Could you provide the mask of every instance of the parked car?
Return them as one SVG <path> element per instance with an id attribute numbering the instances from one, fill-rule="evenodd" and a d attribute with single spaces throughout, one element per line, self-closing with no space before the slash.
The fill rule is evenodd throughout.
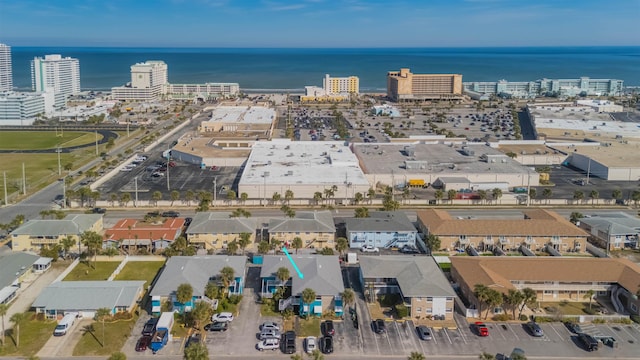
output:
<path id="1" fill-rule="evenodd" d="M 280 328 L 278 324 L 274 322 L 268 321 L 260 325 L 259 329 L 262 330 L 271 329 L 276 330 L 280 330 Z"/>
<path id="2" fill-rule="evenodd" d="M 571 321 L 567 321 L 566 323 L 565 321 L 565 325 L 569 331 L 575 334 L 579 334 L 582 333 L 582 330 L 579 324 Z"/>
<path id="3" fill-rule="evenodd" d="M 213 323 L 214 322 L 229 322 L 233 321 L 234 317 L 232 313 L 228 312 L 221 312 L 223 313 L 214 314 L 211 319 Z"/>
<path id="4" fill-rule="evenodd" d="M 312 336 L 310 336 L 304 339 L 304 345 L 305 351 L 309 354 L 313 353 L 313 351 L 317 350 L 317 346 L 316 337 Z"/>
<path id="5" fill-rule="evenodd" d="M 151 342 L 151 336 L 143 336 L 138 339 L 135 349 L 137 352 L 141 352 L 146 351 L 149 346 Z"/>
<path id="6" fill-rule="evenodd" d="M 474 325 L 477 335 L 482 336 L 480 337 L 485 337 L 489 335 L 488 329 L 484 323 L 482 322 L 475 322 Z"/>
<path id="7" fill-rule="evenodd" d="M 186 217 L 184 220 L 184 226 L 188 227 L 192 222 L 193 219 L 190 217 Z"/>
<path id="8" fill-rule="evenodd" d="M 329 354 L 333 352 L 333 337 L 331 336 L 325 336 L 321 338 L 320 343 L 320 351 L 325 354 Z"/>
<path id="9" fill-rule="evenodd" d="M 381 334 L 386 332 L 386 325 L 383 319 L 376 319 L 373 323 L 373 329 L 375 333 L 380 334 Z"/>
<path id="10" fill-rule="evenodd" d="M 327 320 L 321 323 L 321 333 L 325 336 L 334 336 L 335 334 L 335 328 L 332 320 Z"/>
<path id="11" fill-rule="evenodd" d="M 208 331 L 220 331 L 224 332 L 224 331 L 228 330 L 229 322 L 221 322 L 218 321 L 205 325 L 204 329 Z"/>
<path id="12" fill-rule="evenodd" d="M 365 245 L 361 247 L 361 251 L 364 252 L 375 253 L 379 253 L 379 248 L 376 247 L 372 245 Z"/>
<path id="13" fill-rule="evenodd" d="M 92 213 L 97 214 L 105 214 L 107 210 L 108 209 L 103 208 L 99 208 L 97 207 L 92 209 Z"/>
<path id="14" fill-rule="evenodd" d="M 185 346 L 185 348 L 187 348 L 195 344 L 201 343 L 201 334 L 199 333 L 195 333 L 189 337 Z"/>
<path id="15" fill-rule="evenodd" d="M 427 326 L 421 325 L 417 327 L 416 330 L 420 339 L 428 341 L 428 340 L 432 340 L 432 335 L 430 330 Z"/>
<path id="16" fill-rule="evenodd" d="M 279 330 L 273 329 L 262 329 L 259 335 L 259 339 L 262 340 L 269 338 L 280 338 L 281 334 Z"/>
<path id="17" fill-rule="evenodd" d="M 579 341 L 583 344 L 585 350 L 590 351 L 594 351 L 598 350 L 598 341 L 592 336 L 584 333 L 580 333 L 578 336 Z"/>
<path id="18" fill-rule="evenodd" d="M 283 348 L 282 349 L 283 353 L 288 354 L 292 354 L 296 352 L 296 335 L 294 331 L 286 331 L 282 336 L 282 344 Z"/>
<path id="19" fill-rule="evenodd" d="M 162 217 L 170 217 L 174 218 L 179 217 L 180 213 L 175 211 L 166 211 L 162 213 Z"/>
<path id="20" fill-rule="evenodd" d="M 280 343 L 279 339 L 275 338 L 276 339 L 272 338 L 268 339 L 264 339 L 257 343 L 256 347 L 258 351 L 270 350 L 274 351 L 278 349 L 280 344 Z"/>
<path id="21" fill-rule="evenodd" d="M 155 331 L 157 322 L 158 322 L 158 318 L 150 318 L 145 324 L 142 331 L 142 335 L 145 336 L 152 336 Z"/>
<path id="22" fill-rule="evenodd" d="M 544 333 L 542 329 L 537 323 L 533 322 L 529 322 L 525 324 L 525 325 L 530 334 L 535 337 L 543 337 Z"/>
<path id="23" fill-rule="evenodd" d="M 421 252 L 415 247 L 407 245 L 406 245 L 399 249 L 399 252 L 407 254 L 418 254 Z"/>

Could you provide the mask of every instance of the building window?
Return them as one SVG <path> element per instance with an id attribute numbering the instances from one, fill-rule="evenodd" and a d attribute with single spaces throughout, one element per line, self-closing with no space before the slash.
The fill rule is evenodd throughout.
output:
<path id="1" fill-rule="evenodd" d="M 426 313 L 432 313 L 432 309 L 431 308 L 427 308 L 426 311 Z"/>
<path id="2" fill-rule="evenodd" d="M 421 307 L 417 307 L 416 309 L 416 313 L 421 313 L 422 310 Z"/>
<path id="3" fill-rule="evenodd" d="M 427 297 L 426 300 L 428 302 L 432 302 L 433 301 L 433 297 Z"/>
<path id="4" fill-rule="evenodd" d="M 544 295 L 552 295 L 554 293 L 553 290 L 544 290 Z"/>
<path id="5" fill-rule="evenodd" d="M 633 312 L 637 312 L 638 308 L 637 307 L 633 302 L 632 304 L 631 302 L 630 307 Z"/>
<path id="6" fill-rule="evenodd" d="M 459 241 L 465 241 L 467 239 L 466 235 L 459 235 Z"/>
<path id="7" fill-rule="evenodd" d="M 489 235 L 485 237 L 485 242 L 490 243 L 492 243 L 493 242 L 492 237 L 493 236 Z"/>
<path id="8" fill-rule="evenodd" d="M 446 297 L 446 301 L 452 301 L 455 299 L 452 297 Z"/>
<path id="9" fill-rule="evenodd" d="M 453 311 L 453 309 L 451 308 L 446 308 L 446 313 L 452 313 Z"/>
<path id="10" fill-rule="evenodd" d="M 418 302 L 422 301 L 422 298 L 416 298 L 414 299 Z"/>
<path id="11" fill-rule="evenodd" d="M 560 237 L 558 236 L 552 236 L 551 239 L 553 242 L 558 242 L 560 241 Z"/>

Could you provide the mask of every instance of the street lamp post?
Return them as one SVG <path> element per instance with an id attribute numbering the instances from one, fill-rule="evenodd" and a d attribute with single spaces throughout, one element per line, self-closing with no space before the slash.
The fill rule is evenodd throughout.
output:
<path id="1" fill-rule="evenodd" d="M 213 182 L 214 186 L 213 191 L 213 207 L 217 206 L 216 205 L 217 197 L 217 176 L 214 176 L 214 180 Z"/>
<path id="2" fill-rule="evenodd" d="M 270 173 L 266 171 L 262 175 L 264 179 L 263 196 L 263 205 L 261 206 L 266 206 L 266 185 L 267 177 L 268 177 Z"/>

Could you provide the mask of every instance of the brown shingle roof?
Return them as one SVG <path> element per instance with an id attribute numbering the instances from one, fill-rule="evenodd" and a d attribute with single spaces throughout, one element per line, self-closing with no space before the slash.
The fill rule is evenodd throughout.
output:
<path id="1" fill-rule="evenodd" d="M 585 283 L 592 282 L 602 282 L 617 283 L 635 293 L 640 286 L 640 266 L 626 259 L 592 258 L 570 258 L 564 257 L 560 258 L 550 257 L 539 258 L 529 257 L 451 257 L 452 268 L 470 285 L 483 284 L 488 286 L 497 285 L 506 289 L 514 288 L 509 281 L 541 282 L 551 281 Z"/>
<path id="2" fill-rule="evenodd" d="M 502 235 L 509 236 L 571 236 L 588 237 L 587 233 L 556 213 L 542 209 L 526 211 L 523 219 L 454 219 L 444 210 L 427 209 L 417 213 L 418 218 L 428 229 L 430 234 L 454 236 L 459 235 L 482 236 L 498 236 Z"/>

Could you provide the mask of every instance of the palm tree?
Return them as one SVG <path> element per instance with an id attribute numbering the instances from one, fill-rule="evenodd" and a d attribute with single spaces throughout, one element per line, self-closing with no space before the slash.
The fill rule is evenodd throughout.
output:
<path id="1" fill-rule="evenodd" d="M 478 190 L 478 192 L 477 193 L 481 201 L 484 203 L 487 198 L 488 194 L 487 194 L 486 190 Z"/>
<path id="2" fill-rule="evenodd" d="M 303 360 L 303 359 L 302 355 L 298 354 L 295 354 L 291 355 L 290 359 L 293 360 Z"/>
<path id="3" fill-rule="evenodd" d="M 122 193 L 120 197 L 120 202 L 126 207 L 129 202 L 131 202 L 131 194 L 127 192 L 123 193 Z"/>
<path id="4" fill-rule="evenodd" d="M 290 205 L 290 202 L 293 198 L 294 200 L 294 192 L 291 190 L 289 189 L 285 191 L 285 193 L 284 197 L 287 202 L 287 205 Z"/>
<path id="5" fill-rule="evenodd" d="M 75 246 L 76 242 L 76 241 L 73 237 L 69 236 L 65 236 L 61 241 L 60 244 L 62 247 L 64 251 L 64 256 L 66 259 L 67 254 L 72 247 Z"/>
<path id="6" fill-rule="evenodd" d="M 266 254 L 270 249 L 270 244 L 265 240 L 263 240 L 258 243 L 258 253 L 261 254 Z"/>
<path id="7" fill-rule="evenodd" d="M 599 197 L 599 192 L 595 189 L 590 192 L 589 196 L 592 200 L 592 206 L 594 202 L 594 201 L 598 199 Z"/>
<path id="8" fill-rule="evenodd" d="M 503 194 L 501 189 L 497 188 L 494 188 L 492 191 L 492 195 L 493 199 L 498 200 L 502 197 Z"/>
<path id="9" fill-rule="evenodd" d="M 238 246 L 240 247 L 242 251 L 242 255 L 244 255 L 246 247 L 251 244 L 251 233 L 245 232 L 239 234 L 240 237 L 238 241 Z"/>
<path id="10" fill-rule="evenodd" d="M 312 360 L 324 360 L 324 355 L 317 349 L 316 349 L 309 355 Z"/>
<path id="11" fill-rule="evenodd" d="M 369 215 L 369 211 L 367 207 L 359 207 L 354 210 L 354 214 L 355 218 L 367 218 L 371 215 Z"/>
<path id="12" fill-rule="evenodd" d="M 296 236 L 293 240 L 291 245 L 295 250 L 297 255 L 299 249 L 303 247 L 303 242 L 301 238 Z"/>
<path id="13" fill-rule="evenodd" d="M 187 190 L 185 194 L 185 199 L 187 202 L 187 206 L 190 206 L 190 202 L 194 200 L 195 196 L 195 193 L 191 190 Z"/>
<path id="14" fill-rule="evenodd" d="M 612 195 L 611 195 L 614 200 L 620 200 L 622 197 L 622 191 L 619 189 L 615 189 L 612 191 Z"/>
<path id="15" fill-rule="evenodd" d="M 291 277 L 288 268 L 284 267 L 280 267 L 276 272 L 276 277 L 279 281 L 280 279 L 280 284 L 284 287 L 286 283 L 289 279 Z"/>
<path id="16" fill-rule="evenodd" d="M 348 249 L 349 246 L 348 241 L 346 238 L 342 237 L 338 237 L 336 240 L 335 249 L 337 251 L 341 254 Z"/>
<path id="17" fill-rule="evenodd" d="M 573 194 L 573 199 L 579 201 L 583 200 L 584 196 L 584 193 L 580 190 L 575 190 Z"/>
<path id="18" fill-rule="evenodd" d="M 240 198 L 243 203 L 244 204 L 248 198 L 248 194 L 245 192 L 244 192 L 240 194 Z"/>
<path id="19" fill-rule="evenodd" d="M 360 203 L 364 200 L 364 195 L 360 192 L 356 192 L 358 193 L 354 194 L 354 202 L 356 205 Z"/>
<path id="20" fill-rule="evenodd" d="M 487 294 L 487 299 L 486 301 L 488 306 L 487 311 L 485 315 L 485 320 L 486 320 L 491 310 L 500 305 L 503 303 L 503 298 L 501 293 L 496 290 L 489 288 Z"/>
<path id="21" fill-rule="evenodd" d="M 152 199 L 154 202 L 155 206 L 159 205 L 158 204 L 158 201 L 162 199 L 162 192 L 160 191 L 154 191 L 152 195 Z"/>
<path id="22" fill-rule="evenodd" d="M 442 199 L 444 196 L 444 192 L 440 189 L 439 189 L 435 191 L 434 196 L 435 199 L 438 204 Z"/>
<path id="23" fill-rule="evenodd" d="M 237 241 L 233 240 L 227 244 L 227 251 L 229 255 L 235 255 L 238 249 L 239 245 L 238 245 Z"/>
<path id="24" fill-rule="evenodd" d="M 229 266 L 224 266 L 220 271 L 220 279 L 222 282 L 224 288 L 222 292 L 226 295 L 229 291 L 229 287 L 231 284 L 235 279 L 235 272 L 233 268 Z"/>
<path id="25" fill-rule="evenodd" d="M 503 297 L 504 303 L 508 305 L 511 308 L 513 315 L 514 320 L 516 315 L 516 311 L 521 303 L 524 299 L 524 295 L 519 290 L 515 289 L 509 289 L 507 294 L 504 294 Z"/>
<path id="26" fill-rule="evenodd" d="M 375 198 L 376 192 L 374 188 L 372 187 L 370 188 L 369 188 L 367 192 L 367 196 L 369 200 L 369 203 L 372 203 L 373 199 Z"/>
<path id="27" fill-rule="evenodd" d="M 520 306 L 518 318 L 519 317 L 521 316 L 525 306 L 533 305 L 537 297 L 536 291 L 530 288 L 524 288 L 523 290 L 522 288 L 523 299 Z"/>
<path id="28" fill-rule="evenodd" d="M 408 355 L 407 360 L 424 360 L 426 359 L 425 355 L 419 352 L 411 352 L 409 356 Z"/>
<path id="29" fill-rule="evenodd" d="M 346 288 L 341 294 L 341 295 L 343 302 L 343 306 L 349 306 L 355 302 L 355 294 L 353 290 L 349 288 Z"/>
<path id="30" fill-rule="evenodd" d="M 580 219 L 584 217 L 585 216 L 581 213 L 579 212 L 572 212 L 570 215 L 570 222 L 573 222 L 571 223 L 576 224 Z"/>
<path id="31" fill-rule="evenodd" d="M 274 192 L 272 196 L 272 200 L 273 204 L 274 204 L 279 201 L 281 200 L 281 194 L 277 193 L 279 192 Z"/>
<path id="32" fill-rule="evenodd" d="M 426 243 L 428 246 L 431 253 L 440 250 L 441 245 L 441 241 L 438 236 L 437 236 L 433 234 L 429 234 L 426 238 Z"/>
<path id="33" fill-rule="evenodd" d="M 25 313 L 15 313 L 10 317 L 10 322 L 14 323 L 14 324 L 16 331 L 16 348 L 19 348 L 20 328 L 20 324 L 22 324 L 27 318 L 27 314 Z"/>
<path id="34" fill-rule="evenodd" d="M 203 324 L 209 320 L 215 311 L 212 306 L 209 302 L 203 301 L 197 301 L 194 306 L 191 312 L 191 315 L 194 321 L 194 328 L 198 328 L 201 329 Z"/>
<path id="35" fill-rule="evenodd" d="M 185 308 L 186 304 L 191 301 L 192 301 L 193 295 L 193 288 L 191 284 L 187 283 L 184 283 L 179 285 L 176 291 L 176 300 L 183 305 L 183 310 L 182 308 L 183 315 L 186 313 Z"/>
<path id="36" fill-rule="evenodd" d="M 635 208 L 636 207 L 638 206 L 638 202 L 640 202 L 640 190 L 634 190 L 631 195 L 631 199 L 634 203 Z"/>
<path id="37" fill-rule="evenodd" d="M 529 198 L 531 199 L 535 199 L 537 196 L 537 190 L 534 188 L 530 188 L 529 191 Z"/>
<path id="38" fill-rule="evenodd" d="M 105 333 L 105 319 L 106 317 L 111 315 L 111 311 L 107 308 L 100 308 L 96 310 L 96 318 L 102 322 L 102 331 L 103 329 L 102 336 L 102 347 L 105 347 L 106 340 Z"/>
<path id="39" fill-rule="evenodd" d="M 489 298 L 489 291 L 490 289 L 486 286 L 482 284 L 475 284 L 473 293 L 476 298 L 478 301 L 478 310 L 481 317 L 482 311 L 482 307 L 483 303 L 487 302 Z"/>
<path id="40" fill-rule="evenodd" d="M 595 294 L 595 291 L 591 289 L 588 289 L 583 296 L 583 299 L 588 299 L 589 301 L 589 309 L 591 310 L 592 305 L 592 301 Z"/>
<path id="41" fill-rule="evenodd" d="M 175 201 L 179 200 L 180 196 L 180 192 L 176 190 L 172 190 L 174 191 L 171 191 L 170 196 L 171 202 L 171 206 L 173 206 Z"/>
<path id="42" fill-rule="evenodd" d="M 453 189 L 449 190 L 448 189 L 447 194 L 448 200 L 453 201 L 455 198 L 457 194 L 457 191 Z"/>
<path id="43" fill-rule="evenodd" d="M 303 304 L 308 304 L 309 306 L 308 310 L 306 314 L 307 316 L 311 311 L 310 305 L 316 300 L 316 294 L 314 290 L 309 288 L 306 288 L 301 292 Z"/>
<path id="44" fill-rule="evenodd" d="M 482 352 L 478 357 L 478 359 L 483 360 L 494 360 L 495 358 L 495 356 L 489 353 L 485 352 Z"/>
<path id="45" fill-rule="evenodd" d="M 0 319 L 2 322 L 2 332 L 1 336 L 2 342 L 2 346 L 6 345 L 5 344 L 5 317 L 7 313 L 8 309 L 8 305 L 3 303 L 4 304 L 0 304 Z"/>
<path id="46" fill-rule="evenodd" d="M 322 193 L 320 192 L 315 192 L 313 196 L 313 198 L 315 205 L 318 205 L 320 201 L 322 198 Z"/>
<path id="47" fill-rule="evenodd" d="M 93 253 L 94 261 L 93 268 L 96 269 L 96 259 L 98 250 L 102 247 L 103 239 L 101 235 L 93 231 L 85 231 L 80 237 L 81 241 L 87 248 L 91 255 Z"/>
<path id="48" fill-rule="evenodd" d="M 121 352 L 118 351 L 111 354 L 111 356 L 106 360 L 125 360 L 127 359 L 125 354 Z"/>
<path id="49" fill-rule="evenodd" d="M 196 343 L 190 345 L 184 349 L 184 360 L 209 360 L 208 348 L 205 344 L 200 342 L 201 343 Z"/>

